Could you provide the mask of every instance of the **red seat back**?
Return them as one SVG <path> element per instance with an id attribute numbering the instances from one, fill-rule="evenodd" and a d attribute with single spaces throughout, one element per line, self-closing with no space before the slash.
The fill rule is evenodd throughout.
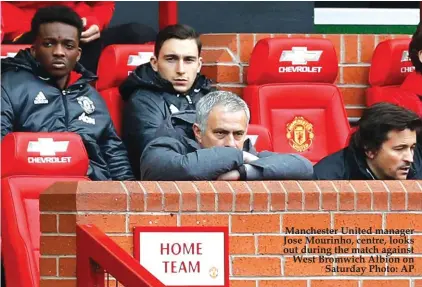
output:
<path id="1" fill-rule="evenodd" d="M 2 253 L 8 287 L 9 286 L 26 287 L 39 286 L 40 223 L 39 200 L 40 193 L 54 183 L 60 181 L 72 181 L 87 180 L 88 158 L 82 140 L 78 135 L 70 133 L 11 133 L 4 137 L 1 143 L 2 156 L 1 161 L 2 172 L 1 193 L 2 206 L 1 213 Z"/>
<path id="2" fill-rule="evenodd" d="M 265 127 L 261 125 L 249 124 L 248 129 L 247 136 L 251 141 L 255 148 L 258 152 L 263 151 L 273 151 L 272 140 L 271 135 L 268 129 Z"/>
<path id="3" fill-rule="evenodd" d="M 119 86 L 136 67 L 144 63 L 149 62 L 154 50 L 154 45 L 150 44 L 139 44 L 137 45 L 113 45 L 107 46 L 102 52 L 98 64 L 98 68 L 97 72 L 98 78 L 96 89 L 99 91 Z"/>
<path id="4" fill-rule="evenodd" d="M 19 50 L 28 48 L 31 46 L 27 45 L 19 45 L 5 44 L 7 45 L 2 44 L 1 47 L 1 54 L 0 58 L 13 57 L 16 55 Z"/>
<path id="5" fill-rule="evenodd" d="M 403 82 L 407 75 L 414 71 L 414 68 L 408 56 L 408 47 L 411 39 L 389 39 L 378 44 L 373 54 L 369 75 L 369 83 L 371 87 L 366 90 L 366 105 L 370 106 L 376 103 L 384 101 L 396 103 L 398 102 L 393 98 L 401 92 L 399 88 L 400 84 Z"/>
<path id="6" fill-rule="evenodd" d="M 104 99 L 108 108 L 112 120 L 118 135 L 121 136 L 122 111 L 124 104 L 119 93 L 118 88 L 121 84 L 136 67 L 144 63 L 148 62 L 153 54 L 154 48 L 154 44 L 146 44 L 142 45 L 111 45 L 105 48 L 100 56 L 97 73 L 98 75 L 98 79 L 96 87 Z"/>
<path id="7" fill-rule="evenodd" d="M 103 90 L 100 93 L 106 103 L 117 134 L 120 138 L 122 131 L 122 115 L 124 104 L 124 102 L 120 95 L 118 87 L 114 87 L 112 88 Z"/>
<path id="8" fill-rule="evenodd" d="M 244 90 L 244 98 L 251 110 L 251 123 L 263 125 L 268 128 L 272 136 L 274 151 L 278 152 L 299 153 L 306 157 L 313 162 L 317 162 L 323 157 L 344 147 L 348 137 L 350 129 L 340 90 L 333 84 L 337 76 L 337 58 L 333 44 L 328 39 L 302 38 L 275 38 L 260 40 L 253 50 L 247 77 L 248 85 Z"/>

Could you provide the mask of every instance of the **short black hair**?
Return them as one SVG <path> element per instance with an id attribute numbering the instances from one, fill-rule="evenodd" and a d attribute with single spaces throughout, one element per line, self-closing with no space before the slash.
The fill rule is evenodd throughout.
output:
<path id="1" fill-rule="evenodd" d="M 182 40 L 189 39 L 195 39 L 198 49 L 198 55 L 200 55 L 202 46 L 200 39 L 200 34 L 196 32 L 193 28 L 187 25 L 179 24 L 171 25 L 159 31 L 157 35 L 155 43 L 154 52 L 155 56 L 158 57 L 159 53 L 164 42 L 168 40 L 173 38 Z"/>
<path id="2" fill-rule="evenodd" d="M 422 22 L 420 22 L 415 32 L 412 36 L 411 43 L 410 41 L 409 47 L 408 54 L 409 52 L 409 57 L 414 67 L 417 72 L 422 73 L 422 64 L 420 60 L 418 54 L 420 53 L 418 52 L 422 50 Z"/>
<path id="3" fill-rule="evenodd" d="M 390 131 L 402 131 L 406 129 L 419 133 L 422 128 L 422 120 L 417 114 L 412 111 L 394 104 L 384 102 L 375 104 L 364 110 L 362 117 L 358 122 L 358 127 L 356 131 L 353 135 L 350 144 L 352 145 L 358 150 L 362 152 L 370 151 L 374 152 L 378 151 L 383 143 L 388 140 L 387 136 Z"/>
<path id="4" fill-rule="evenodd" d="M 83 29 L 83 24 L 82 20 L 78 14 L 72 9 L 66 6 L 58 5 L 52 5 L 54 6 L 49 6 L 38 9 L 33 18 L 31 24 L 31 38 L 32 42 L 35 41 L 37 35 L 42 24 L 55 22 L 64 23 L 76 27 L 78 31 L 78 40 L 80 40 Z"/>

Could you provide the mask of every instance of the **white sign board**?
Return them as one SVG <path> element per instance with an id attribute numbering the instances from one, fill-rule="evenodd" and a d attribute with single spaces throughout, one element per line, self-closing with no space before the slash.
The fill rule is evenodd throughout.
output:
<path id="1" fill-rule="evenodd" d="M 213 227 L 139 227 L 135 229 L 134 240 L 134 247 L 135 257 L 145 269 L 146 269 L 166 286 L 215 286 L 228 287 L 228 257 L 227 228 Z"/>

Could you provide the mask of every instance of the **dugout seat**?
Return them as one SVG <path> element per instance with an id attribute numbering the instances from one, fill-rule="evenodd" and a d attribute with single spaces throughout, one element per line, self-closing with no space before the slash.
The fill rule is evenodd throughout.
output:
<path id="1" fill-rule="evenodd" d="M 411 39 L 390 39 L 379 43 L 374 51 L 369 72 L 369 82 L 370 86 L 366 91 L 366 102 L 367 106 L 371 106 L 372 104 L 384 101 L 390 101 L 400 93 L 401 93 L 400 87 L 407 75 L 413 72 L 414 68 L 408 56 L 408 47 Z"/>
<path id="2" fill-rule="evenodd" d="M 366 105 L 369 106 L 379 102 L 390 102 L 405 107 L 414 111 L 422 116 L 422 109 L 419 98 L 415 93 L 414 81 L 410 81 L 410 86 L 408 78 L 406 85 L 404 82 L 407 77 L 411 78 L 415 76 L 414 68 L 408 56 L 408 47 L 411 39 L 390 39 L 379 43 L 374 52 L 369 74 L 369 82 L 370 86 L 366 91 Z M 421 82 L 417 80 L 415 82 Z"/>
<path id="3" fill-rule="evenodd" d="M 98 79 L 96 87 L 104 99 L 106 103 L 116 130 L 119 136 L 121 135 L 123 102 L 119 93 L 118 87 L 136 67 L 144 63 L 148 62 L 153 54 L 154 48 L 154 44 L 145 44 L 141 45 L 111 45 L 105 48 L 100 56 L 97 73 L 98 75 Z"/>
<path id="4" fill-rule="evenodd" d="M 247 77 L 247 86 L 244 90 L 243 96 L 251 111 L 251 123 L 262 125 L 269 129 L 272 138 L 274 151 L 286 153 L 299 153 L 315 163 L 324 157 L 344 147 L 347 141 L 350 129 L 340 90 L 333 84 L 337 76 L 338 68 L 336 53 L 333 45 L 328 39 L 304 38 L 267 38 L 259 41 L 254 48 L 251 57 Z"/>
<path id="5" fill-rule="evenodd" d="M 1 216 L 2 254 L 6 277 L 7 286 L 22 287 L 28 287 L 39 286 L 40 282 L 39 262 L 40 250 L 40 224 L 39 199 L 40 193 L 54 183 L 60 181 L 74 181 L 89 180 L 86 176 L 88 168 L 88 158 L 85 148 L 79 135 L 71 133 L 43 133 L 12 133 L 5 136 L 1 142 L 1 187 L 2 191 L 1 196 L 2 203 Z"/>
<path id="6" fill-rule="evenodd" d="M 258 152 L 263 151 L 273 151 L 273 149 L 271 135 L 267 128 L 261 125 L 249 124 L 248 129 L 247 136 L 251 141 L 255 148 Z"/>
<path id="7" fill-rule="evenodd" d="M 27 45 L 20 45 L 6 44 L 2 44 L 1 47 L 1 51 L 0 58 L 2 59 L 8 57 L 14 57 L 17 53 L 19 50 L 28 48 L 31 46 Z"/>

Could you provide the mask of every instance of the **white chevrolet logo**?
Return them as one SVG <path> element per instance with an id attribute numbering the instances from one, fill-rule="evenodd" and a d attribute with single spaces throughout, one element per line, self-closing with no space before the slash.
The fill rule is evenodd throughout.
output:
<path id="1" fill-rule="evenodd" d="M 138 55 L 129 55 L 127 63 L 127 66 L 137 66 L 141 65 L 150 61 L 151 57 L 153 54 L 153 52 L 139 52 Z"/>
<path id="2" fill-rule="evenodd" d="M 4 56 L 0 56 L 1 60 L 2 59 L 9 57 L 15 57 L 17 53 L 15 52 L 9 52 Z"/>
<path id="3" fill-rule="evenodd" d="M 405 62 L 410 61 L 409 56 L 409 54 L 407 50 L 406 50 L 404 51 L 403 51 L 402 55 L 401 62 Z"/>
<path id="4" fill-rule="evenodd" d="M 38 141 L 29 141 L 28 145 L 27 152 L 39 152 L 41 157 L 42 156 L 55 156 L 57 151 L 58 152 L 66 152 L 68 147 L 69 141 L 54 141 L 53 138 L 39 138 Z"/>
<path id="5" fill-rule="evenodd" d="M 281 55 L 279 60 L 280 62 L 284 61 L 288 61 L 292 62 L 293 65 L 306 65 L 308 61 L 310 61 L 314 62 L 318 61 L 323 51 L 320 50 L 310 51 L 307 50 L 307 47 L 292 47 L 292 51 L 283 51 Z"/>

